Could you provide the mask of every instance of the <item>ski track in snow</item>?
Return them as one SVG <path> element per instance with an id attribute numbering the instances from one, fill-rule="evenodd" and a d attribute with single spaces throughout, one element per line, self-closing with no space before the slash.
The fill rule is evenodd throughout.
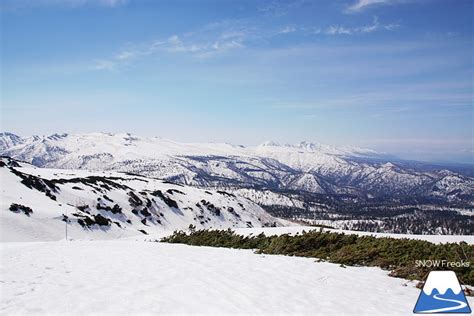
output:
<path id="1" fill-rule="evenodd" d="M 420 291 L 411 286 L 401 286 L 407 281 L 387 276 L 387 272 L 377 268 L 361 267 L 343 267 L 329 263 L 316 263 L 315 259 L 255 254 L 250 250 L 241 250 L 134 241 L 117 240 L 113 241 L 78 241 L 1 243 L 0 287 L 1 291 L 0 314 L 111 314 L 155 314 L 159 313 L 250 314 L 330 314 L 379 315 L 386 314 L 405 315 L 411 313 Z"/>

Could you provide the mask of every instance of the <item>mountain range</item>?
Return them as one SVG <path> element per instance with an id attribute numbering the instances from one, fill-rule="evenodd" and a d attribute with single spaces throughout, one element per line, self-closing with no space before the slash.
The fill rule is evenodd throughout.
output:
<path id="1" fill-rule="evenodd" d="M 204 187 L 237 187 L 302 191 L 325 194 L 353 194 L 360 197 L 373 198 L 388 195 L 409 195 L 441 198 L 449 201 L 464 200 L 472 198 L 474 183 L 472 178 L 445 168 L 427 171 L 408 167 L 394 157 L 370 150 L 353 147 L 342 147 L 302 142 L 295 145 L 280 145 L 274 142 L 268 142 L 256 147 L 249 147 L 210 143 L 180 143 L 160 138 L 142 138 L 128 134 L 93 133 L 72 135 L 64 134 L 55 134 L 48 136 L 33 136 L 24 138 L 10 133 L 0 133 L 0 154 L 31 163 L 39 167 L 71 169 L 106 170 L 131 172 L 151 177 L 162 178 L 179 183 Z"/>
<path id="2" fill-rule="evenodd" d="M 47 136 L 21 137 L 11 133 L 0 133 L 0 154 L 44 168 L 76 169 L 125 172 L 201 188 L 223 190 L 244 196 L 272 211 L 274 215 L 282 216 L 282 206 L 284 217 L 294 217 L 326 219 L 342 213 L 346 215 L 349 209 L 352 217 L 354 209 L 368 211 L 393 210 L 405 206 L 423 209 L 450 210 L 461 212 L 471 211 L 474 204 L 474 180 L 472 173 L 446 166 L 437 166 L 400 160 L 391 155 L 357 147 L 339 147 L 317 143 L 280 144 L 275 142 L 266 142 L 254 148 L 224 143 L 181 143 L 157 137 L 144 138 L 127 133 L 54 134 Z"/>

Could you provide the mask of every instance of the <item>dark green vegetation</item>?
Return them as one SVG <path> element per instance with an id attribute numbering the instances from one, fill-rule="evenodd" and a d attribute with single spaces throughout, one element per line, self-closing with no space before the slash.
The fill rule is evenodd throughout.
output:
<path id="1" fill-rule="evenodd" d="M 153 192 L 150 194 L 161 199 L 170 207 L 173 208 L 179 208 L 179 207 L 176 201 L 163 194 L 160 190 L 157 190 Z"/>
<path id="2" fill-rule="evenodd" d="M 456 235 L 474 235 L 474 218 L 469 215 L 464 215 L 457 212 L 456 209 L 470 211 L 471 207 L 466 207 L 453 205 L 449 206 L 440 206 L 436 204 L 423 204 L 411 206 L 403 206 L 403 204 L 394 206 L 389 203 L 374 203 L 370 204 L 359 202 L 351 204 L 348 202 L 345 204 L 339 204 L 335 203 L 327 210 L 323 212 L 313 211 L 309 208 L 301 208 L 286 206 L 271 206 L 261 205 L 267 212 L 276 217 L 292 220 L 296 220 L 305 222 L 315 220 L 333 220 L 346 221 L 342 229 L 350 230 L 407 234 L 433 234 Z M 307 206 L 311 206 L 311 202 L 305 201 Z"/>
<path id="3" fill-rule="evenodd" d="M 15 213 L 19 213 L 21 212 L 28 216 L 30 216 L 31 213 L 33 213 L 33 211 L 31 208 L 20 204 L 12 203 L 9 208 L 9 210 Z"/>
<path id="4" fill-rule="evenodd" d="M 100 214 L 94 215 L 92 217 L 86 216 L 84 216 L 80 214 L 73 213 L 72 215 L 78 217 L 82 217 L 77 220 L 79 224 L 83 227 L 90 227 L 96 224 L 100 226 L 109 226 L 111 222 L 111 220 L 105 217 Z M 120 224 L 116 222 L 115 223 L 119 226 L 121 225 Z"/>
<path id="5" fill-rule="evenodd" d="M 41 192 L 44 192 L 46 196 L 53 200 L 56 200 L 56 196 L 52 193 L 58 192 L 58 188 L 51 180 L 43 179 L 39 177 L 21 172 L 17 170 L 12 167 L 9 167 L 12 173 L 16 175 L 22 179 L 20 182 L 30 189 L 35 189 Z"/>
<path id="6" fill-rule="evenodd" d="M 206 246 L 245 249 L 256 249 L 257 253 L 287 255 L 292 256 L 311 257 L 343 265 L 360 266 L 376 266 L 389 271 L 391 276 L 411 279 L 424 280 L 428 272 L 435 269 L 444 270 L 448 269 L 456 272 L 460 281 L 464 284 L 474 285 L 474 272 L 471 266 L 467 267 L 416 267 L 416 260 L 445 260 L 451 262 L 474 262 L 474 246 L 464 242 L 458 243 L 434 244 L 430 242 L 420 240 L 387 238 L 378 238 L 371 236 L 361 236 L 329 232 L 323 232 L 315 230 L 292 236 L 286 234 L 278 236 L 266 236 L 262 234 L 246 237 L 236 234 L 230 230 L 192 230 L 189 234 L 182 231 L 177 231 L 172 235 L 161 240 L 162 242 L 175 243 L 180 243 L 197 246 Z"/>

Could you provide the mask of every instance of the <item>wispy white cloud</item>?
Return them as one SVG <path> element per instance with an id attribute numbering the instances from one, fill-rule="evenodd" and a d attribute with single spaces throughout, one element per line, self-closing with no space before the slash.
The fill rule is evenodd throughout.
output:
<path id="1" fill-rule="evenodd" d="M 407 2 L 411 0 L 356 0 L 356 2 L 352 4 L 347 6 L 344 10 L 345 13 L 356 13 L 361 12 L 373 7 L 380 5 L 392 5 Z"/>
<path id="2" fill-rule="evenodd" d="M 180 36 L 175 34 L 164 39 L 160 39 L 140 44 L 132 44 L 121 50 L 110 58 L 94 60 L 94 69 L 99 70 L 106 70 L 108 71 L 115 70 L 120 66 L 125 65 L 131 61 L 138 58 L 159 53 L 180 54 L 189 54 L 198 58 L 208 58 L 217 54 L 223 53 L 227 51 L 244 47 L 243 41 L 243 37 L 239 36 L 232 36 L 216 37 L 205 39 L 196 39 L 195 36 Z"/>
<path id="3" fill-rule="evenodd" d="M 346 27 L 339 25 L 332 25 L 325 29 L 323 33 L 330 35 L 346 35 L 357 34 L 370 33 L 379 30 L 392 30 L 400 26 L 397 24 L 383 24 L 379 23 L 378 18 L 374 16 L 372 24 L 362 26 L 354 27 Z"/>
<path id="4" fill-rule="evenodd" d="M 331 25 L 326 29 L 324 33 L 330 35 L 335 35 L 344 34 L 348 35 L 353 34 L 353 30 L 339 25 Z"/>
<path id="5" fill-rule="evenodd" d="M 372 23 L 366 25 L 358 26 L 347 26 L 336 24 L 331 25 L 326 27 L 318 27 L 310 26 L 312 27 L 302 26 L 298 27 L 293 25 L 289 26 L 285 26 L 276 32 L 278 34 L 288 34 L 297 32 L 301 32 L 308 35 L 316 35 L 320 34 L 325 35 L 343 35 L 364 34 L 382 30 L 391 31 L 399 27 L 400 25 L 395 23 L 385 24 L 380 23 L 377 16 L 374 16 Z"/>
<path id="6" fill-rule="evenodd" d="M 207 54 L 220 53 L 230 49 L 238 48 L 245 47 L 241 41 L 241 40 L 228 37 L 224 39 L 220 38 L 214 38 L 202 41 L 184 38 L 177 35 L 173 35 L 164 41 L 156 41 L 146 50 L 152 53 L 160 50 L 175 53 Z"/>
<path id="7" fill-rule="evenodd" d="M 293 34 L 316 35 L 347 35 L 371 33 L 380 30 L 394 30 L 399 24 L 381 24 L 375 16 L 373 22 L 367 25 L 355 26 L 332 25 L 325 27 L 291 25 L 269 25 L 254 19 L 230 19 L 212 23 L 183 34 L 173 34 L 165 38 L 156 39 L 149 42 L 130 44 L 121 49 L 110 57 L 94 61 L 94 69 L 101 70 L 114 70 L 120 66 L 126 65 L 133 60 L 147 56 L 161 53 L 188 55 L 198 58 L 210 58 L 234 50 L 271 42 L 275 36 L 289 36 Z"/>
<path id="8" fill-rule="evenodd" d="M 131 51 L 127 51 L 125 50 L 120 52 L 116 55 L 116 59 L 121 60 L 125 60 L 133 58 L 136 56 L 136 52 Z"/>
<path id="9" fill-rule="evenodd" d="M 287 34 L 292 33 L 297 31 L 297 28 L 294 26 L 285 26 L 285 27 L 279 30 L 278 33 L 279 34 Z"/>
<path id="10" fill-rule="evenodd" d="M 95 64 L 94 69 L 99 70 L 107 70 L 109 71 L 116 70 L 117 62 L 112 60 L 95 60 Z"/>
<path id="11" fill-rule="evenodd" d="M 388 2 L 391 0 L 356 0 L 356 2 L 349 6 L 345 9 L 345 12 L 350 13 L 363 11 L 363 10 L 375 5 L 383 4 Z"/>

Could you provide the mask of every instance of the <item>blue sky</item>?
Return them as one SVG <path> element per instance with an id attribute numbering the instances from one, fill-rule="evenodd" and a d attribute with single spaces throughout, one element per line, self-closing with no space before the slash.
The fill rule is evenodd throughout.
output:
<path id="1" fill-rule="evenodd" d="M 180 141 L 210 141 L 254 145 L 269 139 L 285 143 L 309 141 L 343 145 L 356 145 L 396 154 L 404 158 L 434 161 L 473 162 L 473 1 L 454 1 L 417 0 L 249 1 L 29 0 L 3 0 L 0 5 L 2 17 L 1 129 L 24 135 L 63 132 L 129 132 L 144 136 L 160 136 Z"/>

